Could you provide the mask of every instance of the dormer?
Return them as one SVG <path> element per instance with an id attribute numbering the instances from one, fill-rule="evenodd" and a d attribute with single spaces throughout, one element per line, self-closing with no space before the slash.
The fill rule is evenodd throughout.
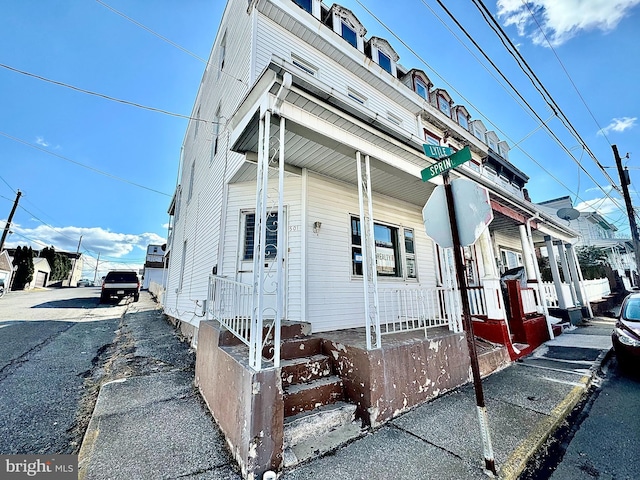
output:
<path id="1" fill-rule="evenodd" d="M 393 76 L 397 78 L 397 61 L 399 60 L 399 56 L 387 41 L 378 37 L 371 37 L 365 47 L 365 53 L 384 70 Z"/>
<path id="2" fill-rule="evenodd" d="M 486 133 L 486 143 L 489 147 L 491 149 L 496 153 L 499 153 L 498 144 L 500 140 L 497 135 L 494 131 L 490 131 Z"/>
<path id="3" fill-rule="evenodd" d="M 321 19 L 321 0 L 293 0 L 293 2 L 306 11 L 311 14 L 318 19 Z"/>
<path id="4" fill-rule="evenodd" d="M 410 69 L 401 79 L 402 83 L 416 93 L 425 100 L 429 102 L 430 90 L 434 86 L 424 71 L 417 69 Z"/>
<path id="5" fill-rule="evenodd" d="M 334 4 L 331 8 L 327 17 L 327 24 L 332 27 L 333 31 L 344 39 L 348 43 L 363 53 L 364 53 L 364 37 L 367 31 L 354 14 L 348 9 L 336 4 Z"/>
<path id="6" fill-rule="evenodd" d="M 462 127 L 466 130 L 469 130 L 470 114 L 464 106 L 460 105 L 455 105 L 452 110 L 453 110 L 453 117 L 456 122 Z"/>
<path id="7" fill-rule="evenodd" d="M 508 157 L 510 148 L 507 143 L 506 141 L 500 141 L 498 144 L 498 148 L 497 153 L 505 159 L 508 160 Z"/>
<path id="8" fill-rule="evenodd" d="M 470 130 L 474 135 L 474 136 L 480 140 L 484 143 L 486 143 L 486 135 L 487 129 L 481 120 L 474 120 L 470 122 Z"/>
<path id="9" fill-rule="evenodd" d="M 451 112 L 452 107 L 453 103 L 451 98 L 447 91 L 443 89 L 435 89 L 431 95 L 431 103 L 439 110 L 445 115 L 450 118 L 452 117 Z"/>

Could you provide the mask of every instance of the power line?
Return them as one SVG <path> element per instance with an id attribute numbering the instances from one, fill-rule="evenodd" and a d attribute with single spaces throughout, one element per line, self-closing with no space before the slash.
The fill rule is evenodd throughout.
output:
<path id="1" fill-rule="evenodd" d="M 147 106 L 134 102 L 121 99 L 104 94 L 88 90 L 62 82 L 54 80 L 38 75 L 15 68 L 5 64 L 0 63 L 0 67 L 4 68 L 11 71 L 49 83 L 64 87 L 75 91 L 94 96 L 119 103 L 175 117 L 202 122 L 206 124 L 215 124 L 220 123 L 173 112 L 153 107 Z"/>
<path id="2" fill-rule="evenodd" d="M 104 176 L 150 191 L 168 197 L 172 197 L 172 195 L 160 191 L 134 182 L 103 171 L 76 161 L 64 156 L 57 154 L 46 149 L 33 144 L 8 134 L 4 132 L 0 131 L 0 135 L 46 153 L 74 164 L 95 172 Z"/>

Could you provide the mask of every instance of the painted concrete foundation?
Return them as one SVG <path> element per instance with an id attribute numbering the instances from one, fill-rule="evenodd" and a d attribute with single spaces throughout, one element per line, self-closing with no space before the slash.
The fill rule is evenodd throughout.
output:
<path id="1" fill-rule="evenodd" d="M 279 371 L 272 369 L 256 372 L 249 368 L 245 349 L 234 344 L 235 340 L 228 332 L 222 331 L 218 323 L 209 321 L 200 323 L 196 361 L 196 383 L 212 414 L 225 436 L 230 450 L 241 468 L 243 477 L 250 480 L 262 478 L 264 472 L 270 470 L 278 471 L 282 468 L 283 434 L 283 424 L 284 420 L 282 387 Z"/>

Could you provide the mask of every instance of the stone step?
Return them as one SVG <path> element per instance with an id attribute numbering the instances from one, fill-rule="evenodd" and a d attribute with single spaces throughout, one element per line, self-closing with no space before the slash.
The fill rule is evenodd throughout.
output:
<path id="1" fill-rule="evenodd" d="M 302 413 L 285 419 L 284 432 L 284 466 L 289 467 L 312 458 L 325 454 L 352 440 L 364 434 L 360 421 L 355 421 L 355 414 L 356 406 L 342 401 L 332 405 L 328 405 L 309 412 Z"/>
<path id="2" fill-rule="evenodd" d="M 285 418 L 303 412 L 312 410 L 325 405 L 331 404 L 344 399 L 343 386 L 342 381 L 338 376 L 333 375 L 317 379 L 307 383 L 290 385 L 284 389 L 284 414 Z"/>
<path id="3" fill-rule="evenodd" d="M 328 356 L 321 354 L 317 354 L 310 357 L 305 357 L 283 360 L 281 362 L 281 375 L 283 388 L 293 384 L 306 383 L 332 374 L 331 360 Z"/>
<path id="4" fill-rule="evenodd" d="M 298 338 L 283 340 L 281 343 L 280 355 L 281 359 L 291 359 L 311 356 L 322 353 L 322 339 L 317 337 L 305 337 L 303 338 Z"/>

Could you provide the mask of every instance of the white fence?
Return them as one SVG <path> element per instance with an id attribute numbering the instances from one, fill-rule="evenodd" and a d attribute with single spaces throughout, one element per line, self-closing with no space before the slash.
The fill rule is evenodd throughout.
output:
<path id="1" fill-rule="evenodd" d="M 585 280 L 584 284 L 586 295 L 589 301 L 593 301 L 598 300 L 602 298 L 611 294 L 610 286 L 608 278 L 600 278 L 602 279 Z"/>
<path id="2" fill-rule="evenodd" d="M 164 301 L 164 297 L 165 291 L 164 287 L 156 282 L 150 282 L 149 285 L 149 292 L 155 297 L 157 302 L 161 305 L 163 305 Z"/>

